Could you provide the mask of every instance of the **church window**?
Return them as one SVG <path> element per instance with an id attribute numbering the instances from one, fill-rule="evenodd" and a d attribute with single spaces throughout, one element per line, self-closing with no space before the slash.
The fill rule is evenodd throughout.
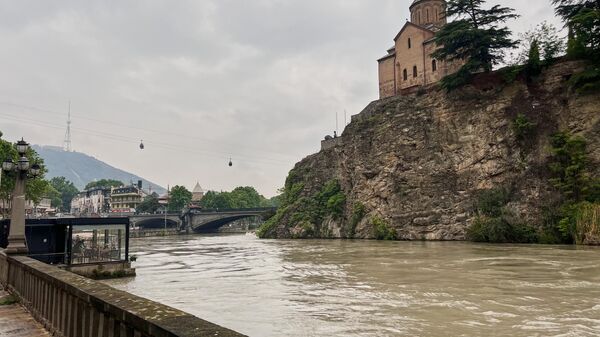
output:
<path id="1" fill-rule="evenodd" d="M 407 69 L 404 69 L 403 72 L 403 76 L 405 82 L 408 78 L 408 74 Z"/>
<path id="2" fill-rule="evenodd" d="M 429 15 L 429 9 L 426 10 L 426 15 L 427 23 L 428 23 L 430 18 Z"/>
<path id="3" fill-rule="evenodd" d="M 415 77 L 416 79 L 417 75 L 417 66 L 415 66 L 417 65 L 413 66 L 413 77 Z"/>
<path id="4" fill-rule="evenodd" d="M 437 69 L 437 62 L 436 60 L 432 60 L 432 70 L 435 72 Z"/>
<path id="5" fill-rule="evenodd" d="M 408 38 L 408 47 L 410 50 L 411 46 L 411 38 Z"/>

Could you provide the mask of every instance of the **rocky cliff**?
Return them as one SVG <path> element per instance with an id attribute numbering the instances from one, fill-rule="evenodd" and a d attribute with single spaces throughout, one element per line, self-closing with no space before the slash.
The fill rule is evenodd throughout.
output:
<path id="1" fill-rule="evenodd" d="M 511 206 L 519 219 L 535 226 L 542 224 L 544 210 L 556 196 L 556 191 L 548 181 L 549 138 L 560 130 L 583 136 L 586 140 L 590 167 L 594 174 L 598 174 L 600 159 L 600 95 L 579 95 L 569 91 L 566 83 L 570 75 L 584 67 L 580 62 L 562 62 L 549 68 L 534 82 L 519 79 L 508 82 L 501 73 L 481 75 L 475 79 L 474 84 L 449 94 L 436 88 L 409 96 L 391 98 L 373 102 L 358 115 L 354 116 L 351 123 L 334 145 L 304 159 L 291 171 L 286 183 L 283 206 L 275 217 L 259 234 L 264 237 L 293 238 L 317 237 L 330 238 L 371 238 L 382 235 L 409 240 L 464 240 L 466 229 L 473 220 L 475 199 L 479 191 L 501 186 L 511 187 Z M 514 124 L 519 115 L 532 125 L 526 136 L 520 135 Z"/>

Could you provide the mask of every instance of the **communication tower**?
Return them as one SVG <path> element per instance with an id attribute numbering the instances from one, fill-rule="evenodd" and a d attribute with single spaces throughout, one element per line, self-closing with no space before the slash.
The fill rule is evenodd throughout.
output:
<path id="1" fill-rule="evenodd" d="M 69 152 L 73 151 L 72 150 L 71 137 L 71 103 L 69 100 L 67 127 L 65 135 L 64 143 L 63 147 L 64 151 Z"/>

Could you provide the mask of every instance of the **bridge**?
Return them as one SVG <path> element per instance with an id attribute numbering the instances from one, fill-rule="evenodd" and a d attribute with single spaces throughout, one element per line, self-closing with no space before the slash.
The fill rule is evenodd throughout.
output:
<path id="1" fill-rule="evenodd" d="M 230 223 L 241 219 L 264 215 L 275 212 L 276 208 L 267 208 L 228 209 L 187 209 L 180 213 L 157 214 L 135 215 L 129 216 L 131 225 L 142 228 L 164 228 L 166 218 L 167 228 L 175 228 L 200 233 L 215 232 L 220 228 Z"/>

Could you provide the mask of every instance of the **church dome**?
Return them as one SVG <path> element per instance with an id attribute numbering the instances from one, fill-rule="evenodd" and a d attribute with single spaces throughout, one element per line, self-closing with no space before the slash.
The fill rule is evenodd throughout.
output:
<path id="1" fill-rule="evenodd" d="M 445 15 L 446 5 L 446 0 L 414 0 L 410 6 L 411 18 L 411 23 L 423 26 L 435 26 L 440 27 L 446 24 L 447 20 Z"/>

